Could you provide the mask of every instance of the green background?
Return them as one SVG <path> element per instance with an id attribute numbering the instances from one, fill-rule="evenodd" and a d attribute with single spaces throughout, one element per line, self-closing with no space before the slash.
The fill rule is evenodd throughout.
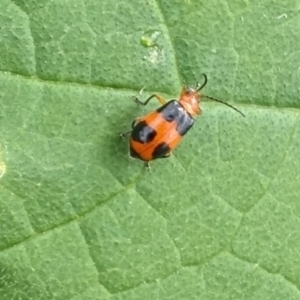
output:
<path id="1" fill-rule="evenodd" d="M 121 300 L 260 299 L 300 299 L 300 125 L 299 121 L 300 63 L 300 1 L 262 1 L 132 0 L 128 1 L 94 0 L 0 0 L 0 296 L 1 300 L 22 299 L 94 299 Z M 148 107 L 139 107 L 131 100 L 145 85 L 144 98 L 156 91 L 168 98 L 176 98 L 183 83 L 193 84 L 203 80 L 201 73 L 206 73 L 210 80 L 203 93 L 235 104 L 245 114 L 246 119 L 224 105 L 208 102 L 202 103 L 203 114 L 170 159 L 153 161 L 151 172 L 147 174 L 141 162 L 128 157 L 127 142 L 119 139 L 118 133 L 126 131 L 135 117 L 142 115 L 158 106 L 154 100 Z"/>

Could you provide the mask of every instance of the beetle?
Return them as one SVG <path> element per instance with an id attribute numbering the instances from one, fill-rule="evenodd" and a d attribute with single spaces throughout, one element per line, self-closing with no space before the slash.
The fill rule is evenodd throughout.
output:
<path id="1" fill-rule="evenodd" d="M 199 106 L 201 97 L 206 98 L 225 104 L 239 113 L 244 117 L 246 116 L 239 110 L 233 106 L 223 101 L 207 96 L 200 94 L 200 92 L 207 83 L 207 76 L 203 73 L 204 81 L 202 84 L 197 83 L 195 88 L 183 86 L 178 100 L 173 99 L 168 102 L 158 94 L 153 94 L 144 101 L 142 101 L 137 97 L 133 97 L 138 104 L 147 105 L 151 99 L 155 98 L 163 105 L 154 111 L 149 113 L 142 117 L 136 118 L 132 123 L 132 129 L 124 133 L 120 134 L 121 138 L 130 133 L 129 152 L 131 157 L 144 161 L 145 165 L 149 171 L 149 162 L 159 158 L 166 158 L 171 155 L 171 151 L 175 149 L 182 139 L 185 134 L 190 130 L 194 123 L 194 117 L 202 112 Z"/>

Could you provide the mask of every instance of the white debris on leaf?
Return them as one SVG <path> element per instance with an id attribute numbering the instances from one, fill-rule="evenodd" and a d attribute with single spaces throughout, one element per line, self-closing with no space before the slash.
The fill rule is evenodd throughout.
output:
<path id="1" fill-rule="evenodd" d="M 0 179 L 3 177 L 6 172 L 6 164 L 4 162 L 0 162 Z"/>
<path id="2" fill-rule="evenodd" d="M 280 19 L 284 17 L 285 18 L 287 18 L 287 14 L 283 13 L 283 14 L 277 17 L 277 19 Z"/>

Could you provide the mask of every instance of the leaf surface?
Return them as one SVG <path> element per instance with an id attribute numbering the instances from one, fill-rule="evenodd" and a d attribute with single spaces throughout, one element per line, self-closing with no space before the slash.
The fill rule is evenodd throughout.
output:
<path id="1" fill-rule="evenodd" d="M 1 0 L 0 8 L 0 300 L 23 299 L 104 299 L 115 300 L 166 299 L 171 300 L 210 299 L 300 299 L 300 215 L 299 188 L 300 184 L 299 61 L 300 22 L 298 1 L 289 0 L 279 4 L 272 1 L 206 1 L 184 0 L 131 1 Z M 128 130 L 133 119 L 157 107 L 154 101 L 146 107 L 138 107 L 131 99 L 145 86 L 142 98 L 157 92 L 169 99 L 176 98 L 183 83 L 193 84 L 202 80 L 202 72 L 210 79 L 203 93 L 232 103 L 246 114 L 246 119 L 222 104 L 202 101 L 203 113 L 170 158 L 153 162 L 150 174 L 145 171 L 141 162 L 129 159 L 127 142 L 119 139 L 118 133 Z"/>

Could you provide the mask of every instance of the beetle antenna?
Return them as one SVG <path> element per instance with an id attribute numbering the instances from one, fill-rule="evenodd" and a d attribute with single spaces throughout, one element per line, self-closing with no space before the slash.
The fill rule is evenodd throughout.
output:
<path id="1" fill-rule="evenodd" d="M 239 113 L 244 117 L 246 116 L 239 110 L 235 107 L 231 105 L 226 102 L 220 100 L 209 96 L 203 95 L 201 95 L 202 98 L 206 98 L 212 100 L 223 104 L 231 108 Z"/>
<path id="2" fill-rule="evenodd" d="M 206 74 L 203 73 L 202 75 L 204 76 L 204 83 L 203 84 L 199 86 L 199 83 L 196 84 L 196 91 L 200 91 L 203 87 L 204 89 L 204 87 L 207 83 L 208 79 L 207 81 L 207 77 Z"/>
<path id="3" fill-rule="evenodd" d="M 235 107 L 225 102 L 215 98 L 201 94 L 202 98 L 207 98 L 214 101 L 221 103 L 231 108 L 239 113 L 244 117 L 246 116 L 239 110 Z M 206 74 L 203 73 L 204 81 L 202 85 L 199 85 L 199 83 L 196 84 L 196 91 L 200 91 L 207 83 L 207 78 Z"/>

